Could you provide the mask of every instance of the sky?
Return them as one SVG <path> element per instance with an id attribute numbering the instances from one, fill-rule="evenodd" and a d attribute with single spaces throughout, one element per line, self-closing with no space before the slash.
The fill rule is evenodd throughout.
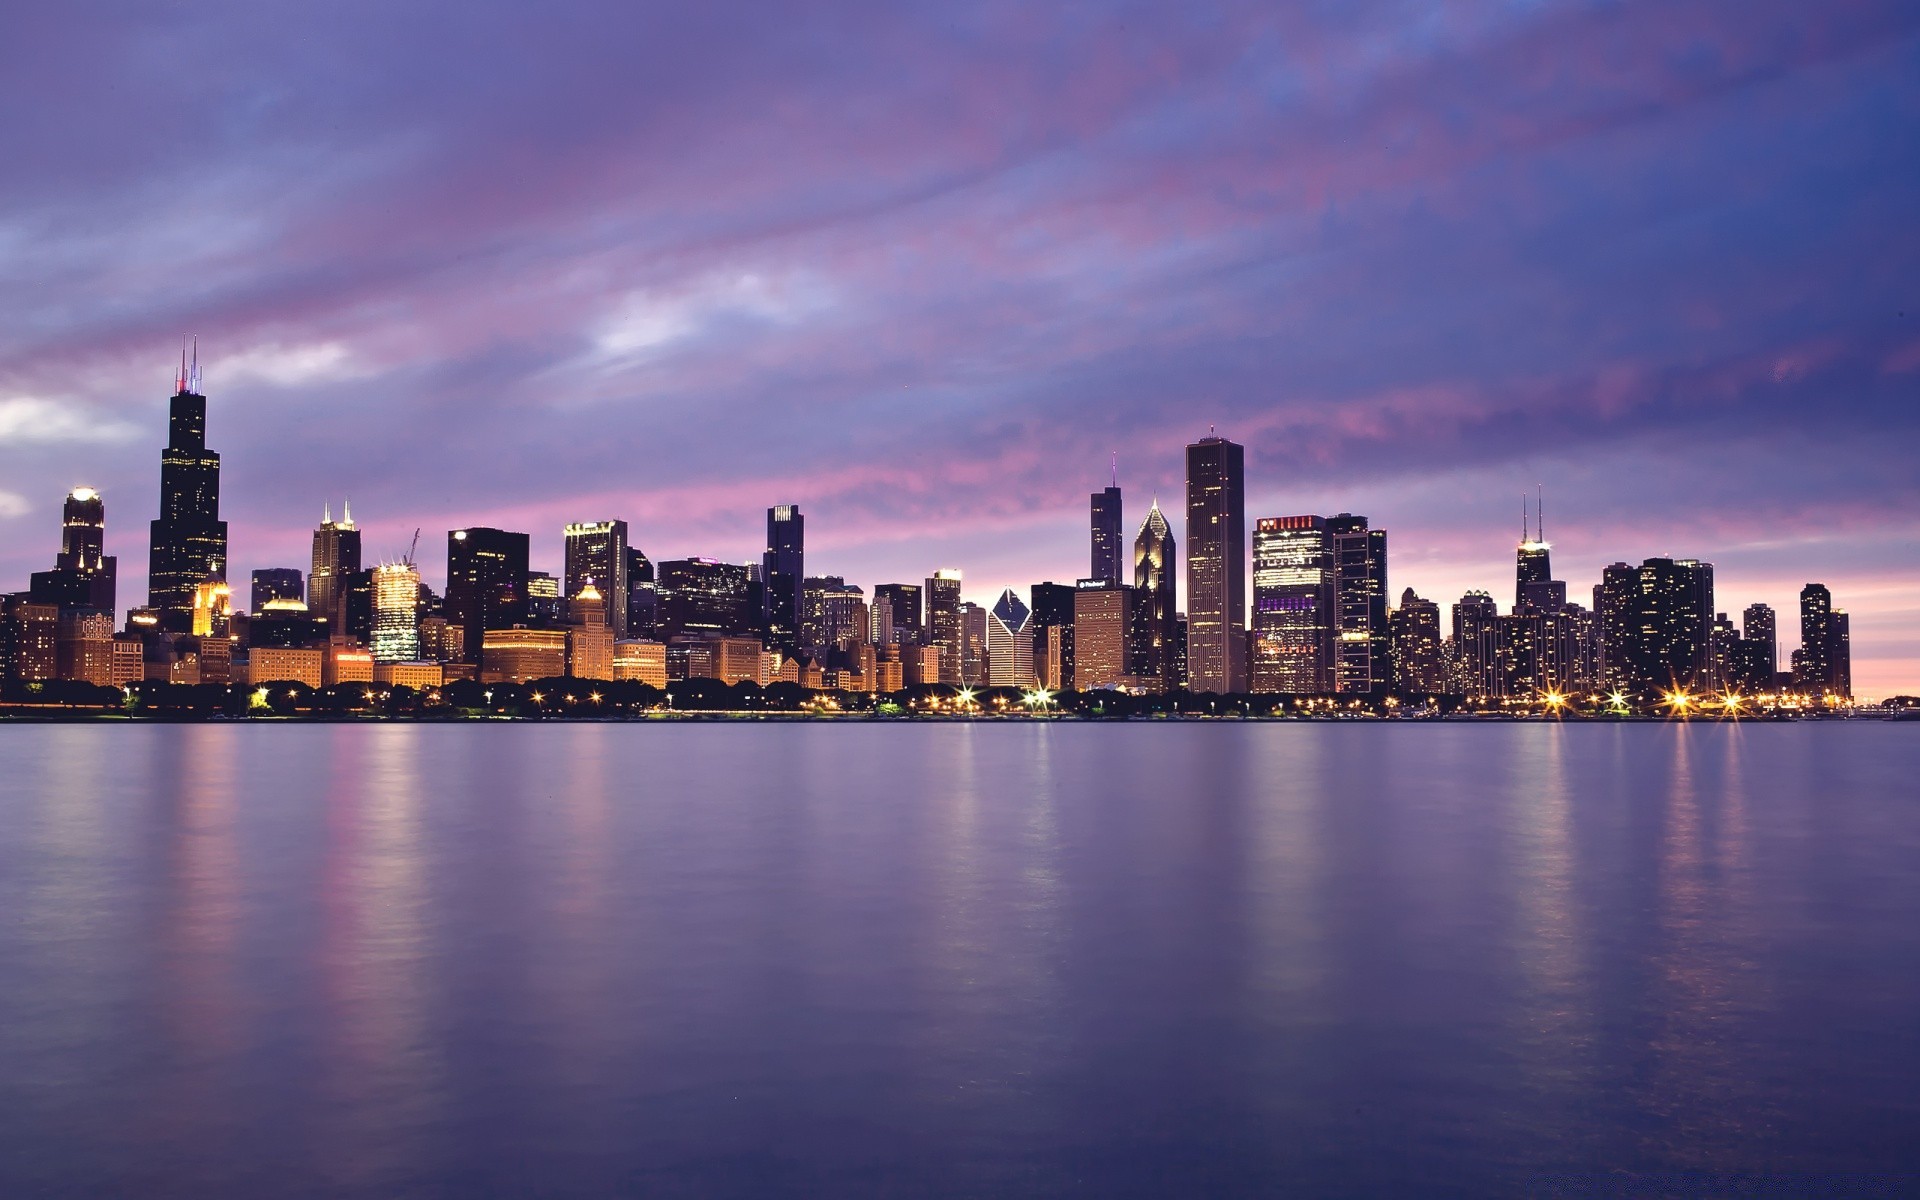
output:
<path id="1" fill-rule="evenodd" d="M 758 558 L 768 504 L 802 506 L 810 571 L 868 584 L 963 568 L 971 598 L 1087 572 L 1087 499 L 1117 459 L 1130 533 L 1156 496 L 1183 542 L 1183 445 L 1213 429 L 1247 445 L 1249 516 L 1359 512 L 1390 531 L 1390 584 L 1448 603 L 1477 586 L 1510 603 L 1522 494 L 1543 486 L 1557 572 L 1581 598 L 1608 562 L 1668 554 L 1714 561 L 1720 610 L 1774 604 L 1790 650 L 1798 588 L 1819 579 L 1851 615 L 1857 692 L 1920 691 L 1920 7 L 1871 1 L 1150 4 L 275 4 L 25 6 L 0 46 L 0 582 L 52 565 L 62 496 L 78 483 L 103 491 L 124 606 L 139 600 L 180 337 L 197 335 L 236 581 L 258 566 L 303 565 L 322 506 L 350 497 L 371 558 L 398 558 L 420 528 L 422 569 L 438 585 L 448 529 L 485 524 L 531 531 L 536 567 L 559 573 L 563 523 L 621 517 L 650 557 Z"/>

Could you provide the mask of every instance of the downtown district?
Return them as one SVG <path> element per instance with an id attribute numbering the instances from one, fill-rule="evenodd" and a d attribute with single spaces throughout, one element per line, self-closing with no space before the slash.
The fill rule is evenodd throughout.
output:
<path id="1" fill-rule="evenodd" d="M 792 504 L 769 508 L 762 561 L 744 565 L 702 558 L 650 562 L 617 520 L 567 525 L 561 576 L 529 569 L 529 535 L 485 527 L 448 532 L 444 594 L 425 585 L 412 556 L 366 568 L 350 508 L 322 517 L 308 567 L 254 570 L 247 611 L 235 610 L 227 577 L 227 528 L 219 513 L 220 456 L 206 447 L 207 403 L 196 366 L 183 363 L 170 404 L 159 517 L 150 523 L 149 596 L 116 630 L 115 558 L 104 554 L 104 500 L 84 486 L 67 496 L 57 564 L 0 601 L 0 701 L 14 714 L 68 710 L 219 714 L 322 712 L 577 714 L 789 709 L 931 713 L 1439 714 L 1728 716 L 1844 710 L 1851 702 L 1848 618 L 1819 583 L 1800 593 L 1800 645 L 1782 669 L 1772 608 L 1749 605 L 1738 628 L 1716 609 L 1712 564 L 1665 557 L 1606 567 L 1588 606 L 1570 602 L 1541 531 L 1523 529 L 1510 608 L 1475 590 L 1453 603 L 1446 631 L 1439 605 L 1408 590 L 1389 608 L 1386 531 L 1355 515 L 1257 518 L 1248 541 L 1242 446 L 1211 434 L 1187 447 L 1186 612 L 1176 611 L 1176 538 L 1157 504 L 1142 519 L 1128 555 L 1118 485 L 1090 496 L 1090 573 L 1072 584 L 1034 583 L 1025 598 L 1008 588 L 989 609 L 962 599 L 962 572 L 942 568 L 922 582 L 860 586 L 805 572 L 803 515 Z"/>

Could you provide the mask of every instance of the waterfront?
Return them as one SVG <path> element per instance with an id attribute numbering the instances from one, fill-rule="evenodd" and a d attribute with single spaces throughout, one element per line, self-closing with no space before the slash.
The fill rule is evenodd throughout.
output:
<path id="1" fill-rule="evenodd" d="M 1845 1188 L 1875 1195 L 1865 1173 L 1920 1172 L 1920 921 L 1920 746 L 1911 727 L 1875 721 L 1778 724 L 781 723 L 70 726 L 0 727 L 0 1192 L 12 1195 L 797 1195 L 1544 1192 L 1702 1174 L 1849 1173 Z"/>

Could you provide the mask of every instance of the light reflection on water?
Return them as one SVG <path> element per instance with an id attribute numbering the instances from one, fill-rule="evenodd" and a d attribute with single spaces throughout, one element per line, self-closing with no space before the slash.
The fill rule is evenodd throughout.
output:
<path id="1" fill-rule="evenodd" d="M 689 725 L 9 728 L 0 740 L 0 1194 L 89 1195 L 1097 1194 L 1550 1190 L 1556 1172 L 1920 1170 L 1909 1132 L 1920 1120 L 1920 816 L 1913 731 L 1899 726 L 1314 726 L 1063 723 L 929 726 Z"/>

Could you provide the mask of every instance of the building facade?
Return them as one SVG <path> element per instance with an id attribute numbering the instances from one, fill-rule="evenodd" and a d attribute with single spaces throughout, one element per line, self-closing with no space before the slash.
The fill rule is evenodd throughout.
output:
<path id="1" fill-rule="evenodd" d="M 1246 691 L 1248 685 L 1246 621 L 1246 538 L 1244 488 L 1244 447 L 1212 434 L 1187 447 L 1187 647 L 1189 686 L 1193 692 L 1225 693 Z"/>

